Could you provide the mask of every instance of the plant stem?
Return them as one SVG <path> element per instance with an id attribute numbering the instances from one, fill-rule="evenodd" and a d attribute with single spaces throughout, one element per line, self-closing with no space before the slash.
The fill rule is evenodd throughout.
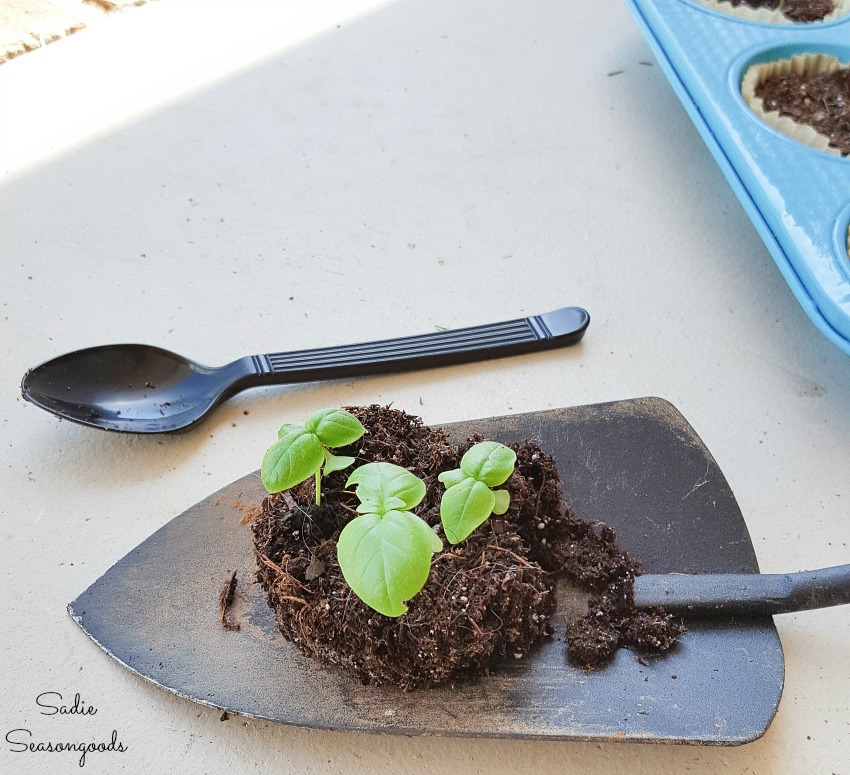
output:
<path id="1" fill-rule="evenodd" d="M 321 504 L 321 468 L 316 470 L 315 477 L 315 502 L 317 506 Z"/>

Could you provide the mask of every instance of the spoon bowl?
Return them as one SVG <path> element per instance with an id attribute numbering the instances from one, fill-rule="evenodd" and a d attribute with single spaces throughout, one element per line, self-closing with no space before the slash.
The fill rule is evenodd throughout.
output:
<path id="1" fill-rule="evenodd" d="M 589 324 L 589 314 L 581 308 L 567 307 L 556 311 L 500 323 L 353 345 L 244 357 L 220 367 L 208 367 L 161 348 L 139 344 L 113 344 L 79 350 L 54 358 L 26 372 L 21 384 L 23 398 L 60 417 L 81 424 L 107 430 L 138 433 L 162 433 L 187 429 L 197 423 L 221 402 L 244 389 L 257 386 L 345 378 L 397 371 L 428 368 L 563 346 L 580 340 Z"/>
<path id="2" fill-rule="evenodd" d="M 241 372 L 247 374 L 248 365 L 238 361 L 223 368 L 210 368 L 161 348 L 138 344 L 100 346 L 72 352 L 47 362 L 29 371 L 22 382 L 22 396 L 32 403 L 63 418 L 85 425 L 112 430 L 143 433 L 172 431 L 186 428 L 239 389 L 237 367 L 242 366 Z"/>

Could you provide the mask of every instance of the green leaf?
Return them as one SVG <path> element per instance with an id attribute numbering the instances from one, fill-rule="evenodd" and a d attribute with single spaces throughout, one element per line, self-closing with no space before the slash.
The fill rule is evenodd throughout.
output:
<path id="1" fill-rule="evenodd" d="M 442 542 L 438 535 L 434 531 L 425 521 L 420 518 L 416 517 L 418 521 L 423 538 L 427 543 L 432 553 L 440 552 L 443 548 Z"/>
<path id="2" fill-rule="evenodd" d="M 343 447 L 354 442 L 364 435 L 365 429 L 358 419 L 351 414 L 341 409 L 323 409 L 312 414 L 305 423 L 305 429 L 315 434 L 324 446 L 335 448 Z"/>
<path id="3" fill-rule="evenodd" d="M 455 469 L 443 472 L 438 475 L 438 480 L 448 488 L 458 484 L 466 478 L 466 474 L 460 469 Z"/>
<path id="4" fill-rule="evenodd" d="M 374 513 L 361 515 L 347 524 L 340 535 L 337 548 L 338 561 L 346 582 L 364 603 L 385 616 L 398 617 L 408 609 L 404 602 L 412 598 L 422 589 L 429 575 L 432 553 L 442 547 L 439 539 L 425 522 L 408 511 L 391 510 L 382 516 Z"/>
<path id="5" fill-rule="evenodd" d="M 282 438 L 286 435 L 294 431 L 302 430 L 302 427 L 297 425 L 291 424 L 283 424 L 280 428 L 278 432 L 278 439 Z"/>
<path id="6" fill-rule="evenodd" d="M 426 487 L 423 481 L 402 467 L 388 463 L 380 462 L 367 464 L 354 470 L 348 479 L 346 486 L 357 484 L 357 495 L 361 502 L 358 511 L 372 511 L 378 514 L 384 514 L 394 509 L 410 510 L 420 503 L 426 494 Z"/>
<path id="7" fill-rule="evenodd" d="M 324 450 L 316 436 L 300 427 L 287 433 L 268 449 L 264 456 L 261 469 L 261 477 L 264 485 L 270 493 L 282 492 L 306 480 L 320 468 L 324 460 Z"/>
<path id="8" fill-rule="evenodd" d="M 458 484 L 447 489 L 443 495 L 441 502 L 440 513 L 445 535 L 451 544 L 456 544 L 465 539 L 490 516 L 496 503 L 496 495 L 487 485 L 470 477 Z"/>
<path id="9" fill-rule="evenodd" d="M 377 513 L 380 515 L 392 510 L 405 510 L 405 506 L 403 500 L 394 496 L 389 496 L 382 499 L 377 495 L 373 495 L 364 491 L 364 487 L 361 486 L 358 490 L 358 496 L 365 498 L 356 508 L 357 513 Z"/>
<path id="10" fill-rule="evenodd" d="M 461 469 L 465 474 L 482 482 L 489 487 L 499 486 L 505 482 L 513 472 L 516 460 L 516 453 L 511 449 L 492 440 L 475 444 L 463 457 L 461 461 Z"/>
<path id="11" fill-rule="evenodd" d="M 325 474 L 327 474 L 347 468 L 356 462 L 356 458 L 349 456 L 340 456 L 334 455 L 326 450 L 324 450 L 325 460 L 326 461 L 323 469 Z"/>
<path id="12" fill-rule="evenodd" d="M 504 514 L 510 506 L 510 494 L 504 490 L 494 491 L 490 489 L 506 482 L 514 471 L 517 456 L 512 449 L 496 442 L 489 441 L 476 444 L 465 453 L 461 460 L 460 468 L 441 473 L 438 478 L 447 488 L 441 500 L 441 518 L 446 536 L 453 545 L 466 538 L 493 513 Z"/>
<path id="13" fill-rule="evenodd" d="M 506 490 L 494 490 L 495 502 L 493 509 L 493 514 L 500 515 L 506 513 L 510 505 L 510 493 Z"/>

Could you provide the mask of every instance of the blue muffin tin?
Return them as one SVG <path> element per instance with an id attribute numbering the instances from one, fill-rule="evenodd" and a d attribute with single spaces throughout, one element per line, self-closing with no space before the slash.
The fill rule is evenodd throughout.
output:
<path id="1" fill-rule="evenodd" d="M 760 234 L 797 299 L 817 327 L 837 346 L 850 355 L 850 260 L 848 256 L 848 230 L 850 226 L 850 158 L 832 155 L 809 147 L 773 129 L 753 113 L 741 97 L 740 84 L 750 64 L 789 58 L 798 53 L 825 53 L 837 57 L 842 64 L 850 63 L 850 14 L 827 21 L 811 23 L 769 23 L 745 20 L 713 9 L 692 0 L 626 0 L 678 96 Z"/>

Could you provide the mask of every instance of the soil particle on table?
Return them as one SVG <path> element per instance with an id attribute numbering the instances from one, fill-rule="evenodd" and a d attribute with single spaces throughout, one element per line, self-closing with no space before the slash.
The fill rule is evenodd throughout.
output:
<path id="1" fill-rule="evenodd" d="M 835 9 L 833 0 L 785 0 L 784 4 L 777 0 L 728 0 L 734 7 L 743 5 L 753 8 L 766 8 L 772 10 L 780 10 L 785 17 L 794 22 L 811 22 L 821 20 Z"/>
<path id="2" fill-rule="evenodd" d="M 444 550 L 435 555 L 426 587 L 408 603 L 409 609 L 401 618 L 384 617 L 363 604 L 345 583 L 336 558 L 336 541 L 342 528 L 356 515 L 357 496 L 344 488 L 348 470 L 324 477 L 322 506 L 315 506 L 312 479 L 291 490 L 264 498 L 261 514 L 252 525 L 258 580 L 265 590 L 281 633 L 306 655 L 353 670 L 365 684 L 393 684 L 409 689 L 486 674 L 506 658 L 525 658 L 540 638 L 553 634 L 557 578 L 565 578 L 594 594 L 587 615 L 573 622 L 566 636 L 571 660 L 586 667 L 602 663 L 621 645 L 652 653 L 669 648 L 683 628 L 660 610 L 637 613 L 632 606 L 631 585 L 641 566 L 618 547 L 612 529 L 577 519 L 564 502 L 556 462 L 531 442 L 511 445 L 518 454 L 515 472 L 505 485 L 512 496 L 509 512 L 489 520 L 464 541 L 452 547 L 443 537 L 438 510 L 443 487 L 436 478 L 441 471 L 457 468 L 464 452 L 481 438 L 454 445 L 441 430 L 428 428 L 416 417 L 388 407 L 349 407 L 368 430 L 361 440 L 339 451 L 362 462 L 385 461 L 400 465 L 426 481 L 427 495 L 416 511 L 444 540 Z"/>
<path id="3" fill-rule="evenodd" d="M 765 111 L 776 111 L 800 124 L 806 124 L 828 138 L 830 145 L 838 149 L 843 156 L 850 156 L 850 67 L 844 67 L 830 73 L 808 74 L 787 73 L 775 75 L 766 79 L 756 87 L 755 94 L 763 100 Z"/>

